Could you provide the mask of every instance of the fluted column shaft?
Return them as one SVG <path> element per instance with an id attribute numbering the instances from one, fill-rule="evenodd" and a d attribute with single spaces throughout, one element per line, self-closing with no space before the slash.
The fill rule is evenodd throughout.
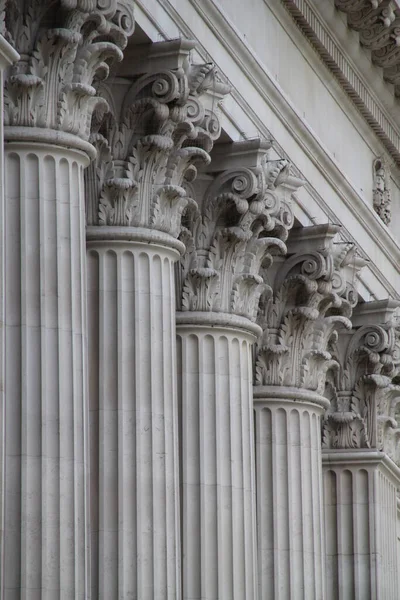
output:
<path id="1" fill-rule="evenodd" d="M 66 145 L 15 141 L 6 144 L 4 233 L 5 263 L 5 356 L 4 391 L 6 399 L 5 416 L 5 457 L 4 461 L 5 517 L 4 567 L 1 584 L 4 599 L 54 600 L 58 598 L 75 600 L 88 598 L 88 535 L 85 443 L 87 422 L 86 368 L 85 249 L 83 171 L 89 162 L 86 152 L 66 148 L 74 145 L 74 137 L 59 133 L 56 138 Z M 79 146 L 92 150 L 90 145 L 80 141 Z M 52 139 L 47 131 L 45 139 Z"/>
<path id="2" fill-rule="evenodd" d="M 295 388 L 275 386 L 255 386 L 254 393 L 256 451 L 257 514 L 260 599 L 273 598 L 277 600 L 320 600 L 325 598 L 323 572 L 324 565 L 323 544 L 321 434 L 321 414 L 327 401 L 314 393 Z"/>
<path id="3" fill-rule="evenodd" d="M 182 543 L 183 559 L 183 596 L 185 600 L 194 599 L 210 600 L 221 599 L 244 600 L 257 598 L 254 459 L 254 443 L 252 405 L 252 380 L 251 347 L 259 328 L 245 318 L 215 313 L 177 312 L 178 366 L 178 380 L 181 433 Z"/>
<path id="4" fill-rule="evenodd" d="M 398 494 L 397 497 L 397 569 L 400 570 L 400 498 Z M 398 583 L 399 597 L 400 595 L 400 577 L 398 577 Z"/>
<path id="5" fill-rule="evenodd" d="M 399 564 L 397 528 L 397 491 L 400 481 L 400 470 L 384 453 L 372 450 L 323 450 L 323 463 L 326 543 L 326 578 L 327 600 L 382 600 L 398 598 L 399 588 Z"/>
<path id="6" fill-rule="evenodd" d="M 4 233 L 5 221 L 4 217 L 5 213 L 4 180 L 4 132 L 3 119 L 0 122 L 0 320 L 2 324 L 0 331 L 0 449 L 0 565 L 0 598 L 4 599 L 3 588 L 1 582 L 3 578 L 4 562 L 5 520 L 5 509 L 6 505 L 5 490 L 5 458 L 6 454 L 5 441 L 5 422 L 6 408 L 5 387 L 4 383 L 5 377 L 5 276 L 4 268 L 5 258 L 5 237 Z M 16 61 L 19 57 L 14 48 L 0 34 L 0 109 L 2 115 L 4 108 L 4 98 L 3 94 L 4 84 L 4 71 L 11 63 Z"/>
<path id="7" fill-rule="evenodd" d="M 137 598 L 143 600 L 180 599 L 180 584 L 178 454 L 176 372 L 175 301 L 173 266 L 184 246 L 166 234 L 140 228 L 87 227 L 89 342 L 90 363 L 89 372 L 91 452 L 92 534 L 92 597 L 100 599 Z"/>

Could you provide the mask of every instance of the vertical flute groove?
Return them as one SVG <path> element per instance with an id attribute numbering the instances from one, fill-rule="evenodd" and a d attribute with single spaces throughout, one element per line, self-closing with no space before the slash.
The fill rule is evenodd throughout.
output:
<path id="1" fill-rule="evenodd" d="M 5 232 L 6 262 L 5 342 L 6 364 L 5 391 L 9 408 L 6 415 L 6 427 L 11 432 L 6 443 L 5 466 L 5 486 L 8 491 L 5 509 L 6 535 L 4 584 L 5 590 L 18 590 L 21 598 L 53 600 L 58 597 L 83 600 L 86 596 L 87 549 L 85 503 L 84 415 L 85 405 L 84 339 L 85 315 L 83 311 L 81 270 L 84 266 L 85 256 L 80 253 L 83 227 L 82 214 L 82 188 L 79 181 L 83 174 L 80 163 L 86 161 L 81 154 L 55 147 L 49 156 L 47 148 L 38 147 L 33 151 L 15 142 L 6 150 L 6 211 L 7 227 Z"/>
<path id="2" fill-rule="evenodd" d="M 92 507 L 96 516 L 96 497 L 98 493 L 101 507 L 100 519 L 107 523 L 107 531 L 97 537 L 95 524 L 92 538 L 94 546 L 93 563 L 99 580 L 93 583 L 92 594 L 103 600 L 110 598 L 179 599 L 178 578 L 179 551 L 176 518 L 179 512 L 176 506 L 178 498 L 174 420 L 176 416 L 173 375 L 175 371 L 175 318 L 171 280 L 175 253 L 167 248 L 126 242 L 119 244 L 99 241 L 88 244 L 88 309 L 94 316 L 89 329 L 91 406 L 100 413 L 91 419 L 93 473 L 92 478 Z M 109 463 L 104 453 L 107 445 L 112 449 L 112 459 Z M 107 416 L 105 401 L 114 414 Z M 103 349 L 103 355 L 97 355 L 95 345 Z M 96 333 L 96 322 L 101 325 Z M 98 448 L 105 449 L 97 455 Z"/>
<path id="3" fill-rule="evenodd" d="M 179 405 L 182 423 L 182 476 L 183 594 L 184 600 L 227 598 L 238 600 L 257 597 L 253 555 L 255 546 L 254 487 L 251 473 L 253 452 L 251 375 L 250 346 L 249 336 L 230 329 L 185 325 L 177 327 L 179 359 L 178 377 L 181 381 Z M 197 530 L 201 535 L 194 535 Z"/>
<path id="4" fill-rule="evenodd" d="M 323 596 L 323 569 L 322 524 L 320 516 L 322 508 L 322 488 L 318 478 L 320 471 L 318 467 L 322 457 L 318 440 L 321 408 L 317 405 L 296 402 L 264 399 L 261 394 L 255 398 L 257 501 L 259 552 L 259 582 L 261 598 L 273 597 L 277 600 L 288 600 L 293 597 L 309 600 L 320 600 Z"/>
<path id="5" fill-rule="evenodd" d="M 339 452 L 335 455 L 324 454 L 325 506 L 325 526 L 327 533 L 327 551 L 328 565 L 326 586 L 328 590 L 328 600 L 356 600 L 388 598 L 396 598 L 398 591 L 397 561 L 398 543 L 396 528 L 397 500 L 396 495 L 397 480 L 385 464 L 380 453 L 372 452 L 360 458 L 354 450 L 354 460 L 350 460 L 348 451 L 344 451 L 346 461 L 344 465 Z M 336 480 L 338 485 L 331 485 Z M 333 587 L 334 593 L 329 595 Z M 336 588 L 335 581 L 339 582 Z"/>

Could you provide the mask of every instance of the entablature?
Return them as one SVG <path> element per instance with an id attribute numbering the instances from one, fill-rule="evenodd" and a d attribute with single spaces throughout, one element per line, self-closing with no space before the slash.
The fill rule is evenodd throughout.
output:
<path id="1" fill-rule="evenodd" d="M 377 217 L 372 208 L 372 158 L 383 153 L 382 145 L 348 100 L 349 117 L 361 131 L 371 156 L 368 165 L 371 180 L 366 189 L 367 198 L 357 187 L 344 167 L 344 162 L 330 153 L 301 116 L 276 80 L 250 47 L 250 40 L 244 38 L 229 19 L 221 3 L 213 0 L 189 0 L 182 4 L 182 10 L 178 12 L 172 3 L 161 3 L 156 0 L 144 3 L 138 0 L 136 10 L 137 21 L 153 41 L 179 37 L 197 37 L 198 45 L 192 52 L 196 61 L 217 62 L 219 71 L 232 84 L 232 91 L 220 104 L 220 123 L 224 130 L 224 140 L 231 138 L 238 141 L 259 136 L 274 143 L 270 153 L 274 159 L 285 158 L 291 162 L 291 172 L 307 183 L 292 196 L 294 212 L 302 224 L 333 222 L 341 222 L 343 240 L 356 243 L 364 257 L 370 257 L 370 262 L 360 276 L 364 283 L 364 298 L 383 298 L 389 295 L 396 297 L 400 248 L 395 239 Z M 279 19 L 285 19 L 284 25 L 293 37 L 294 43 L 298 43 L 302 36 L 281 3 Z M 310 46 L 307 58 L 320 75 L 325 70 Z M 340 92 L 342 102 L 346 102 L 344 93 Z M 376 261 L 376 256 L 382 256 L 382 260 Z"/>

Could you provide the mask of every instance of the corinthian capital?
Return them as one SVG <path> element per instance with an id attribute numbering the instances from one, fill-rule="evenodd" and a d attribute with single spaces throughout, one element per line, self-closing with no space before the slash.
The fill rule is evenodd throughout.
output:
<path id="1" fill-rule="evenodd" d="M 193 41 L 176 40 L 153 44 L 145 56 L 136 57 L 136 63 L 127 57 L 129 68 L 123 63 L 121 71 L 125 76 L 115 79 L 112 90 L 104 85 L 100 92 L 108 101 L 110 108 L 106 113 L 97 113 L 93 121 L 92 141 L 98 152 L 97 158 L 87 172 L 88 199 L 87 204 L 87 224 L 144 227 L 166 232 L 176 237 L 179 232 L 182 212 L 187 203 L 183 182 L 195 179 L 197 172 L 196 165 L 210 163 L 209 153 L 220 134 L 218 115 L 218 105 L 230 88 L 220 81 L 212 64 L 192 65 L 189 59 L 189 52 L 196 45 Z"/>
<path id="2" fill-rule="evenodd" d="M 209 172 L 211 181 L 205 191 L 197 196 L 198 203 L 191 202 L 186 210 L 182 223 L 181 239 L 185 242 L 187 250 L 177 267 L 178 309 L 182 311 L 209 311 L 230 313 L 256 321 L 259 297 L 266 286 L 260 272 L 272 263 L 272 253 L 284 254 L 287 250 L 284 242 L 294 221 L 288 197 L 303 182 L 289 175 L 289 163 L 285 160 L 268 160 L 269 143 L 254 141 L 222 145 L 215 154 Z"/>
<path id="3" fill-rule="evenodd" d="M 6 0 L 5 19 L 2 25 L 4 35 L 19 52 L 20 60 L 8 70 L 5 83 L 5 126 L 35 127 L 59 130 L 77 135 L 86 140 L 89 136 L 92 113 L 99 103 L 105 106 L 105 102 L 97 96 L 93 83 L 94 79 L 107 78 L 110 61 L 122 59 L 122 50 L 126 45 L 128 36 L 134 31 L 133 0 Z M 48 28 L 48 22 L 57 23 L 56 27 Z"/>
<path id="4" fill-rule="evenodd" d="M 395 384 L 400 366 L 400 354 L 399 301 L 388 300 L 368 303 L 359 306 L 354 314 L 353 322 L 355 326 L 351 332 L 340 335 L 333 349 L 336 361 L 336 369 L 328 371 L 325 395 L 330 399 L 330 407 L 326 413 L 323 425 L 323 447 L 336 449 L 369 448 L 385 451 L 395 462 L 400 463 L 398 412 L 397 406 L 400 401 L 400 386 Z"/>
<path id="5" fill-rule="evenodd" d="M 288 244 L 288 254 L 286 258 L 275 262 L 273 271 L 267 279 L 270 285 L 263 294 L 260 305 L 259 323 L 264 331 L 257 350 L 256 365 L 256 385 L 268 385 L 291 386 L 321 393 L 324 389 L 325 373 L 334 362 L 328 348 L 339 327 L 349 329 L 351 325 L 349 318 L 357 301 L 354 283 L 354 274 L 364 264 L 355 254 L 353 246 L 349 244 L 334 244 L 340 226 L 332 225 L 309 227 L 293 231 Z"/>

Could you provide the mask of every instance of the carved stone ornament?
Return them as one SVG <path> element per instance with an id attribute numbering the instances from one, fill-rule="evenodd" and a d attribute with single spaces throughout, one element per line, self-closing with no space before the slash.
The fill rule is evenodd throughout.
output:
<path id="1" fill-rule="evenodd" d="M 192 65 L 189 59 L 189 52 L 195 45 L 193 41 L 178 40 L 153 44 L 153 53 L 159 61 L 146 60 L 147 64 L 156 70 L 135 76 L 133 84 L 126 79 L 113 84 L 122 86 L 121 101 L 117 102 L 111 89 L 103 85 L 101 91 L 102 95 L 107 98 L 110 110 L 104 114 L 97 113 L 93 121 L 93 134 L 91 140 L 97 150 L 97 158 L 86 172 L 87 200 L 87 225 L 96 225 L 144 227 L 169 233 L 175 237 L 179 235 L 181 215 L 187 203 L 186 192 L 182 185 L 184 180 L 193 180 L 197 173 L 196 165 L 210 163 L 209 153 L 220 134 L 220 126 L 218 118 L 218 104 L 230 88 L 217 80 L 213 64 Z M 177 60 L 174 68 L 157 69 L 163 54 L 176 56 Z M 168 65 L 164 59 L 162 66 Z"/>
<path id="2" fill-rule="evenodd" d="M 392 304 L 392 319 L 382 324 L 366 324 L 354 329 L 349 333 L 340 336 L 332 350 L 336 360 L 335 369 L 331 369 L 327 374 L 325 394 L 330 401 L 330 407 L 327 412 L 323 424 L 323 448 L 341 449 L 368 448 L 385 451 L 396 463 L 400 464 L 400 428 L 398 422 L 400 415 L 398 407 L 400 403 L 400 386 L 396 384 L 400 363 L 400 330 L 398 326 L 398 317 L 395 313 L 399 304 L 389 300 Z M 383 303 L 371 302 L 371 306 Z"/>
<path id="3" fill-rule="evenodd" d="M 334 239 L 339 230 L 339 225 L 324 225 L 305 228 L 293 231 L 293 236 L 288 245 L 288 256 L 280 263 L 275 264 L 275 273 L 270 280 L 271 286 L 266 288 L 261 299 L 258 321 L 264 331 L 256 350 L 256 385 L 275 385 L 301 388 L 321 394 L 324 390 L 325 374 L 335 363 L 328 347 L 340 328 L 348 329 L 352 326 L 349 318 L 357 301 L 354 280 L 355 273 L 366 263 L 355 255 L 354 247 L 350 244 L 335 244 Z"/>
<path id="4" fill-rule="evenodd" d="M 180 238 L 186 244 L 186 252 L 176 267 L 178 311 L 209 311 L 230 313 L 256 320 L 259 298 L 266 286 L 260 274 L 262 268 L 268 268 L 273 260 L 272 254 L 283 254 L 287 251 L 284 242 L 293 223 L 291 206 L 281 191 L 290 177 L 288 160 L 269 160 L 265 149 L 259 152 L 256 166 L 231 168 L 220 172 L 209 185 L 199 205 L 193 200 L 185 210 Z M 237 142 L 231 150 L 232 156 L 239 153 L 236 159 L 240 164 L 240 151 L 248 150 L 252 142 Z"/>
<path id="5" fill-rule="evenodd" d="M 106 101 L 96 95 L 96 91 L 92 84 L 95 79 L 105 79 L 108 75 L 110 61 L 122 60 L 122 51 L 134 29 L 133 2 L 128 0 L 3 0 L 5 18 L 1 24 L 3 36 L 19 51 L 21 58 L 17 63 L 10 67 L 6 75 L 4 96 L 5 102 L 4 125 L 53 129 L 78 135 L 85 140 L 89 138 L 92 113 L 100 103 L 105 110 Z M 58 24 L 49 29 L 48 23 Z"/>
<path id="6" fill-rule="evenodd" d="M 373 195 L 373 203 L 374 209 L 381 219 L 386 225 L 389 225 L 391 218 L 391 201 L 390 178 L 390 169 L 385 159 L 378 158 L 374 160 L 373 167 L 373 178 L 374 182 Z"/>
<path id="7" fill-rule="evenodd" d="M 383 68 L 384 76 L 386 80 L 396 85 L 400 84 L 400 10 L 398 4 L 395 0 L 335 0 L 336 7 L 347 14 L 348 25 L 360 33 L 360 43 L 370 50 L 373 62 Z"/>

